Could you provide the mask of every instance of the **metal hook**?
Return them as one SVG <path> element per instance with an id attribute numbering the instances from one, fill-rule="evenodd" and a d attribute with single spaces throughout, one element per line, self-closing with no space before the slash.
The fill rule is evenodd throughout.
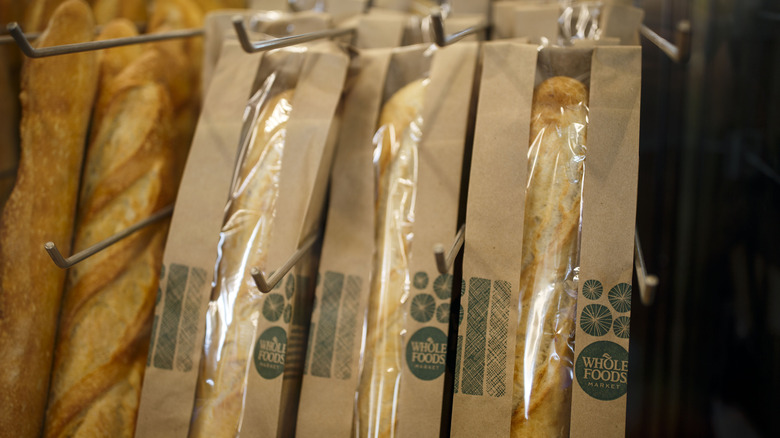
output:
<path id="1" fill-rule="evenodd" d="M 173 203 L 154 213 L 145 219 L 114 235 L 65 259 L 52 241 L 48 242 L 44 244 L 44 248 L 57 266 L 63 269 L 66 269 L 86 259 L 143 228 L 170 215 L 173 210 Z"/>
<path id="2" fill-rule="evenodd" d="M 678 23 L 676 31 L 676 44 L 673 44 L 665 39 L 643 24 L 640 29 L 643 36 L 658 47 L 665 53 L 675 62 L 683 64 L 688 62 L 690 57 L 691 45 L 691 23 L 687 20 L 683 20 Z"/>
<path id="3" fill-rule="evenodd" d="M 452 44 L 470 35 L 487 29 L 488 25 L 484 23 L 479 24 L 465 29 L 448 36 L 445 35 L 444 26 L 441 10 L 436 11 L 431 13 L 431 21 L 434 40 L 437 46 L 442 47 Z"/>
<path id="4" fill-rule="evenodd" d="M 659 278 L 655 275 L 648 274 L 646 267 L 639 237 L 638 230 L 635 230 L 635 269 L 636 269 L 640 292 L 640 297 L 644 305 L 649 306 L 654 302 L 655 290 L 659 282 Z"/>
<path id="5" fill-rule="evenodd" d="M 258 289 L 263 293 L 267 293 L 271 291 L 310 248 L 316 241 L 319 235 L 315 233 L 302 243 L 300 247 L 296 251 L 279 270 L 275 271 L 267 280 L 265 276 L 259 268 L 253 266 L 250 272 L 255 282 Z"/>
<path id="6" fill-rule="evenodd" d="M 233 18 L 233 24 L 240 43 L 244 51 L 248 53 L 253 53 L 261 51 L 265 51 L 290 46 L 315 40 L 339 36 L 353 33 L 356 29 L 352 27 L 325 30 L 297 35 L 283 37 L 256 42 L 251 42 L 242 17 L 238 16 Z"/>
<path id="7" fill-rule="evenodd" d="M 146 43 L 181 38 L 200 36 L 204 34 L 204 29 L 188 29 L 178 30 L 162 33 L 152 33 L 137 36 L 62 45 L 49 47 L 37 48 L 33 48 L 27 37 L 23 32 L 18 23 L 14 22 L 7 25 L 8 32 L 17 44 L 21 51 L 29 58 L 39 58 L 104 49 L 128 45 Z"/>
<path id="8" fill-rule="evenodd" d="M 436 244 L 433 249 L 438 271 L 442 274 L 448 273 L 454 261 L 455 257 L 462 247 L 465 239 L 465 223 L 459 229 L 455 237 L 455 239 L 447 256 L 444 255 L 444 246 L 441 244 Z"/>

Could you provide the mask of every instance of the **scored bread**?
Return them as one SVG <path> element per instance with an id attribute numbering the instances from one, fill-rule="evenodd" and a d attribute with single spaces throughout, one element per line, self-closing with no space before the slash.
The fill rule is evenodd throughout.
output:
<path id="1" fill-rule="evenodd" d="M 42 247 L 46 241 L 54 241 L 62 253 L 69 254 L 72 235 L 80 172 L 89 120 L 97 83 L 96 55 L 94 51 L 39 59 L 26 59 L 23 68 L 20 100 L 22 104 L 21 137 L 21 155 L 16 184 L 0 218 L 0 353 L 3 361 L 0 376 L 0 437 L 38 437 L 42 428 L 62 289 L 66 272 L 55 266 Z M 68 0 L 54 12 L 48 27 L 37 43 L 40 48 L 92 40 L 94 23 L 88 4 L 78 0 Z"/>
<path id="2" fill-rule="evenodd" d="M 400 385 L 402 347 L 401 334 L 403 327 L 403 301 L 408 293 L 408 266 L 411 247 L 411 233 L 416 186 L 417 147 L 421 138 L 423 97 L 427 81 L 419 80 L 407 85 L 395 93 L 384 106 L 380 115 L 378 131 L 382 137 L 379 165 L 379 181 L 376 236 L 377 250 L 368 308 L 368 316 L 363 369 L 358 391 L 358 410 L 357 437 L 395 437 L 396 423 L 396 396 Z"/>
<path id="3" fill-rule="evenodd" d="M 272 97 L 263 105 L 247 140 L 248 147 L 244 153 L 231 194 L 220 239 L 220 256 L 217 272 L 217 281 L 207 315 L 206 338 L 189 437 L 234 437 L 239 435 L 249 368 L 254 344 L 257 337 L 257 316 L 263 302 L 250 273 L 252 267 L 264 267 L 268 252 L 279 188 L 280 171 L 288 123 L 292 108 L 293 90 L 287 90 Z M 268 415 L 261 411 L 251 415 Z"/>
<path id="4" fill-rule="evenodd" d="M 574 268 L 579 265 L 579 246 L 578 239 L 584 151 L 587 123 L 587 89 L 583 84 L 572 78 L 557 76 L 542 82 L 534 91 L 532 107 L 527 189 L 526 193 L 520 288 L 520 322 L 517 334 L 511 437 L 543 436 L 548 437 L 567 437 L 569 433 L 576 297 L 577 289 L 574 277 Z"/>
<path id="5" fill-rule="evenodd" d="M 92 436 L 132 437 L 134 429 L 164 243 L 168 223 L 157 223 L 133 234 L 70 269 L 64 292 L 45 427 L 45 437 Z M 176 181 L 172 179 L 173 155 L 170 148 L 172 108 L 165 85 L 137 72 L 154 69 L 156 64 L 165 64 L 165 58 L 157 50 L 149 50 L 114 79 L 111 98 L 87 152 L 74 247 L 78 251 L 116 234 L 174 201 Z"/>

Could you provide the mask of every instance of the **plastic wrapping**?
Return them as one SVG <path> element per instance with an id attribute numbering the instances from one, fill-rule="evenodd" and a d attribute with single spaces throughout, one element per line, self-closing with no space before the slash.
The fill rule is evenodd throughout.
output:
<path id="1" fill-rule="evenodd" d="M 259 292 L 250 274 L 251 267 L 264 267 L 274 223 L 274 213 L 279 191 L 279 178 L 293 91 L 288 90 L 272 95 L 271 90 L 275 76 L 271 75 L 262 88 L 252 96 L 245 112 L 246 131 L 238 160 L 219 243 L 215 283 L 206 318 L 206 333 L 190 437 L 236 436 L 241 429 L 247 385 L 247 377 L 252 361 L 252 352 L 257 337 L 258 319 L 261 312 L 280 312 L 285 311 Z"/>
<path id="2" fill-rule="evenodd" d="M 514 379 L 512 437 L 528 436 L 568 437 L 571 403 L 580 236 L 581 224 L 581 200 L 588 115 L 588 91 L 583 83 L 570 77 L 556 76 L 546 80 L 534 89 L 528 157 L 528 181 L 526 191 L 519 312 Z"/>
<path id="3" fill-rule="evenodd" d="M 377 251 L 370 295 L 363 367 L 357 399 L 358 405 L 356 437 L 395 437 L 397 404 L 402 362 L 402 335 L 404 316 L 403 307 L 408 297 L 410 284 L 409 259 L 413 237 L 412 228 L 417 186 L 418 145 L 422 135 L 422 118 L 423 96 L 428 80 L 417 80 L 407 85 L 392 96 L 383 107 L 377 132 L 374 138 L 377 175 L 377 226 L 376 231 Z"/>
<path id="4" fill-rule="evenodd" d="M 603 2 L 574 2 L 570 0 L 564 0 L 560 1 L 561 13 L 559 20 L 561 45 L 572 44 L 575 40 L 598 40 L 601 36 L 602 31 L 599 24 L 603 6 Z"/>

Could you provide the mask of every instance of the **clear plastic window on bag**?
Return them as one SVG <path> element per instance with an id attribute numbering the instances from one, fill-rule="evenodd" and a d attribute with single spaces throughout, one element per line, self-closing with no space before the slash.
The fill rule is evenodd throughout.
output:
<path id="1" fill-rule="evenodd" d="M 514 377 L 512 436 L 568 437 L 569 433 L 572 387 L 576 306 L 579 263 L 582 193 L 587 145 L 589 57 L 582 51 L 567 53 L 561 48 L 551 55 L 542 48 L 539 58 L 532 108 L 523 240 L 519 311 Z"/>
<path id="2" fill-rule="evenodd" d="M 422 118 L 423 98 L 428 79 L 418 79 L 398 90 L 383 106 L 374 140 L 374 161 L 376 172 L 376 241 L 377 245 L 369 303 L 362 371 L 357 397 L 357 408 L 355 435 L 359 437 L 395 437 L 397 404 L 402 362 L 402 332 L 404 324 L 404 304 L 408 298 L 410 281 L 409 260 L 411 251 L 417 182 L 418 148 L 422 135 L 423 122 Z"/>
<path id="3" fill-rule="evenodd" d="M 275 209 L 279 191 L 279 180 L 288 122 L 291 113 L 293 92 L 275 74 L 271 74 L 249 100 L 244 115 L 244 131 L 219 242 L 214 287 L 207 312 L 205 342 L 190 433 L 191 437 L 235 436 L 241 430 L 248 378 L 260 313 L 280 313 L 284 310 L 261 294 L 249 273 L 253 267 L 264 268 L 271 234 L 274 226 Z"/>

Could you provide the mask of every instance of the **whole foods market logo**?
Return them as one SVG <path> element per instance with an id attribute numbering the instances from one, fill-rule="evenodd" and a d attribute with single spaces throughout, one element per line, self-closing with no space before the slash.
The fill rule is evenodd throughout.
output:
<path id="1" fill-rule="evenodd" d="M 284 329 L 280 327 L 271 327 L 262 333 L 258 339 L 255 346 L 253 358 L 256 369 L 260 376 L 266 379 L 272 379 L 281 375 L 284 369 L 287 346 L 287 335 Z"/>
<path id="2" fill-rule="evenodd" d="M 609 341 L 597 341 L 585 347 L 578 357 L 575 366 L 575 372 L 579 385 L 587 394 L 596 399 L 604 401 L 614 400 L 626 394 L 627 390 L 628 352 L 621 346 Z"/>
<path id="3" fill-rule="evenodd" d="M 443 374 L 445 367 L 447 348 L 447 336 L 439 329 L 435 327 L 424 327 L 416 332 L 410 339 L 407 344 L 406 353 L 407 364 L 412 373 L 421 380 L 434 380 Z"/>

